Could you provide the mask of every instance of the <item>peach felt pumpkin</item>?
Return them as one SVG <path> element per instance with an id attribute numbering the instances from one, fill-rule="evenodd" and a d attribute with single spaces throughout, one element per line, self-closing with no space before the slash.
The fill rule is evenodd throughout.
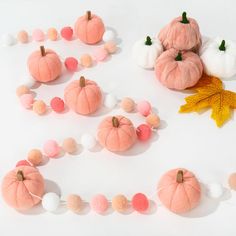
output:
<path id="1" fill-rule="evenodd" d="M 43 178 L 37 169 L 31 166 L 19 166 L 14 169 L 7 174 L 4 178 L 2 184 L 2 194 L 4 199 L 8 205 L 18 210 L 26 210 L 31 208 L 40 202 L 40 198 L 44 193 L 44 180 Z M 39 197 L 35 197 L 35 195 Z"/>
<path id="2" fill-rule="evenodd" d="M 103 22 L 101 18 L 93 14 L 92 15 L 90 11 L 87 11 L 85 15 L 80 17 L 76 22 L 75 24 L 74 31 L 76 36 L 83 42 L 87 44 L 95 44 L 102 40 L 102 39 L 105 29 Z"/>
<path id="3" fill-rule="evenodd" d="M 164 47 L 166 49 L 174 48 L 178 50 L 195 50 L 199 48 L 200 47 L 202 42 L 198 24 L 195 19 L 189 18 L 187 18 L 186 13 L 187 12 L 183 12 L 182 17 L 178 17 L 174 19 L 167 25 L 161 30 L 158 36 Z"/>
<path id="4" fill-rule="evenodd" d="M 157 59 L 155 69 L 156 76 L 159 81 L 165 86 L 171 89 L 182 90 L 195 85 L 201 77 L 203 72 L 203 66 L 200 57 L 196 54 L 190 51 L 184 52 L 179 52 L 174 49 L 169 49 L 161 54 L 159 58 Z"/>
<path id="5" fill-rule="evenodd" d="M 30 73 L 35 80 L 41 82 L 48 82 L 52 81 L 56 79 L 60 76 L 62 69 L 62 64 L 60 60 L 58 55 L 53 51 L 49 49 L 45 50 L 44 46 L 40 46 L 40 50 L 34 52 L 29 56 L 28 61 L 28 68 Z"/>
<path id="6" fill-rule="evenodd" d="M 97 136 L 100 144 L 104 147 L 113 152 L 119 152 L 124 151 L 130 148 L 134 143 L 136 139 L 136 132 L 134 127 L 131 121 L 125 117 L 123 116 L 109 116 L 102 121 L 99 126 Z"/>
<path id="7" fill-rule="evenodd" d="M 201 190 L 200 185 L 193 173 L 185 169 L 173 169 L 164 174 L 159 182 L 158 187 L 158 195 L 161 202 L 171 211 L 175 213 L 179 214 L 187 212 L 196 207 L 199 203 L 201 195 Z"/>
<path id="8" fill-rule="evenodd" d="M 93 81 L 86 79 L 82 76 L 81 76 L 79 80 L 76 80 L 70 83 L 66 88 L 64 94 L 65 102 L 68 106 L 71 109 L 77 113 L 84 115 L 87 115 L 93 113 L 98 110 L 101 104 L 102 98 L 102 94 L 100 89 L 98 85 Z"/>

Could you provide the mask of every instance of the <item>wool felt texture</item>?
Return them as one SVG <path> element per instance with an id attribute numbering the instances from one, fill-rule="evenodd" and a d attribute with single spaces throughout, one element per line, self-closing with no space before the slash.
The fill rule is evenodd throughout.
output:
<path id="1" fill-rule="evenodd" d="M 33 41 L 34 40 L 38 42 L 43 41 L 45 37 L 45 36 L 42 30 L 40 29 L 35 29 L 32 34 Z"/>
<path id="2" fill-rule="evenodd" d="M 103 195 L 102 194 L 98 194 L 94 196 L 91 200 L 90 205 L 93 210 L 97 213 L 101 214 L 105 213 L 108 208 L 109 205 L 108 202 L 107 198 Z"/>
<path id="3" fill-rule="evenodd" d="M 29 94 L 30 93 L 30 89 L 25 85 L 22 85 L 18 87 L 16 91 L 17 96 L 19 97 L 25 94 Z"/>
<path id="4" fill-rule="evenodd" d="M 150 114 L 151 110 L 151 104 L 147 101 L 141 101 L 139 102 L 138 102 L 137 106 L 137 110 L 140 114 L 144 116 L 148 116 Z"/>
<path id="5" fill-rule="evenodd" d="M 20 96 L 20 101 L 23 107 L 27 109 L 31 109 L 32 107 L 33 101 L 34 103 L 34 98 L 32 94 L 22 94 L 24 95 Z"/>
<path id="6" fill-rule="evenodd" d="M 47 32 L 47 35 L 48 39 L 53 40 L 51 41 L 56 41 L 58 38 L 58 33 L 56 29 L 54 28 L 49 28 Z"/>
<path id="7" fill-rule="evenodd" d="M 60 152 L 60 148 L 58 144 L 55 140 L 50 140 L 46 141 L 43 147 L 44 152 L 46 155 L 47 156 L 51 158 L 56 158 Z"/>
<path id="8" fill-rule="evenodd" d="M 154 128 L 158 128 L 160 125 L 160 120 L 159 116 L 153 113 L 149 114 L 146 118 L 146 120 L 147 124 Z"/>
<path id="9" fill-rule="evenodd" d="M 68 26 L 69 27 L 63 27 L 61 30 L 61 34 L 62 38 L 64 38 L 66 40 L 72 40 L 73 34 L 73 29 L 72 28 Z"/>
<path id="10" fill-rule="evenodd" d="M 93 61 L 92 57 L 88 54 L 83 54 L 80 58 L 80 62 L 82 66 L 87 67 L 91 67 L 93 63 Z"/>
<path id="11" fill-rule="evenodd" d="M 19 161 L 18 161 L 15 167 L 24 166 L 32 166 L 31 162 L 30 164 L 29 161 L 25 160 L 21 160 Z"/>
<path id="12" fill-rule="evenodd" d="M 40 100 L 38 100 L 34 102 L 33 105 L 33 110 L 36 114 L 41 115 L 45 114 L 47 110 L 47 107 L 44 101 Z"/>
<path id="13" fill-rule="evenodd" d="M 103 47 L 101 47 L 97 49 L 94 53 L 94 55 L 93 55 L 96 61 L 103 61 L 107 58 L 108 54 L 107 50 Z"/>
<path id="14" fill-rule="evenodd" d="M 17 36 L 17 40 L 21 43 L 23 43 L 23 44 L 28 42 L 28 37 L 29 39 L 28 33 L 24 30 L 22 30 L 18 32 Z"/>
<path id="15" fill-rule="evenodd" d="M 71 138 L 66 138 L 63 142 L 62 146 L 64 151 L 70 154 L 75 153 L 77 149 L 77 144 L 75 139 Z"/>
<path id="16" fill-rule="evenodd" d="M 65 108 L 64 103 L 64 102 L 61 98 L 57 97 L 55 97 L 50 101 L 50 105 L 53 110 L 58 113 L 59 113 L 63 112 Z"/>
<path id="17" fill-rule="evenodd" d="M 134 195 L 131 202 L 133 208 L 137 211 L 142 213 L 143 212 L 147 211 L 149 207 L 149 201 L 147 197 L 142 193 L 138 193 Z"/>
<path id="18" fill-rule="evenodd" d="M 76 213 L 80 212 L 82 208 L 83 204 L 82 199 L 81 200 L 80 196 L 74 194 L 70 194 L 67 198 L 67 208 L 73 212 Z"/>
<path id="19" fill-rule="evenodd" d="M 235 190 L 236 192 L 236 173 L 233 173 L 229 176 L 228 183 L 231 189 Z"/>
<path id="20" fill-rule="evenodd" d="M 122 213 L 126 211 L 128 207 L 128 202 L 127 198 L 123 195 L 120 194 L 115 196 L 112 199 L 112 207 L 115 211 L 120 212 Z"/>
<path id="21" fill-rule="evenodd" d="M 124 111 L 129 112 L 130 112 L 134 111 L 135 107 L 135 103 L 134 100 L 128 97 L 126 97 L 122 99 L 121 103 L 121 107 Z"/>
<path id="22" fill-rule="evenodd" d="M 104 44 L 104 49 L 110 54 L 112 54 L 116 52 L 117 50 L 117 46 L 115 42 L 111 41 L 107 42 Z"/>
<path id="23" fill-rule="evenodd" d="M 28 154 L 27 158 L 29 162 L 33 164 L 35 166 L 36 166 L 42 163 L 43 159 L 43 156 L 40 150 L 36 149 L 32 149 Z"/>
<path id="24" fill-rule="evenodd" d="M 140 141 L 146 141 L 150 139 L 152 132 L 152 131 L 149 125 L 143 124 L 142 124 L 138 126 L 136 132 L 137 136 Z"/>
<path id="25" fill-rule="evenodd" d="M 76 58 L 72 57 L 68 57 L 68 59 L 67 57 L 64 63 L 67 69 L 68 70 L 74 72 L 77 70 L 78 66 L 78 62 Z"/>

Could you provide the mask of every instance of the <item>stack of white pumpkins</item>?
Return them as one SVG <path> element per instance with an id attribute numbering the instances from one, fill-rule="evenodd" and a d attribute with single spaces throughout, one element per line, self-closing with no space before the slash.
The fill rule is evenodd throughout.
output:
<path id="1" fill-rule="evenodd" d="M 236 43 L 230 40 L 226 40 L 222 38 L 218 37 L 214 39 L 209 39 L 202 43 L 202 37 L 200 33 L 198 24 L 196 20 L 192 18 L 188 18 L 186 12 L 183 12 L 182 16 L 175 18 L 161 30 L 157 37 L 153 38 L 149 36 L 138 41 L 134 44 L 132 52 L 135 62 L 140 66 L 146 69 L 155 69 L 155 73 L 158 80 L 165 86 L 171 89 L 182 90 L 195 85 L 202 76 L 203 71 L 204 72 L 209 75 L 215 76 L 222 79 L 228 79 L 232 77 L 236 74 Z"/>

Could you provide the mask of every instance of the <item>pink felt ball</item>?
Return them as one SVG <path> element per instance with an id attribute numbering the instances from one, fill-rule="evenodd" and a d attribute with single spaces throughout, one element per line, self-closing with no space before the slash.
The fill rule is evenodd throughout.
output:
<path id="1" fill-rule="evenodd" d="M 135 210 L 139 212 L 143 212 L 147 211 L 147 210 L 149 207 L 149 201 L 145 195 L 141 193 L 138 193 L 134 195 L 131 202 L 132 206 Z"/>
<path id="2" fill-rule="evenodd" d="M 64 63 L 66 68 L 67 68 L 68 71 L 72 71 L 73 72 L 77 70 L 78 64 L 78 60 L 76 58 L 72 57 L 69 57 L 65 59 L 65 63 Z"/>
<path id="3" fill-rule="evenodd" d="M 91 208 L 97 213 L 102 214 L 108 209 L 108 202 L 107 198 L 103 195 L 101 194 L 97 194 L 99 195 L 95 195 L 92 199 L 90 203 Z"/>
<path id="4" fill-rule="evenodd" d="M 33 102 L 34 102 L 34 98 L 32 94 L 22 94 L 24 95 L 20 96 L 20 101 L 22 105 L 24 108 L 28 109 L 32 108 Z"/>
<path id="5" fill-rule="evenodd" d="M 44 34 L 42 30 L 40 29 L 35 29 L 32 34 L 32 36 L 33 40 L 38 41 L 43 41 L 44 39 Z"/>
<path id="6" fill-rule="evenodd" d="M 94 57 L 96 61 L 103 61 L 107 58 L 108 54 L 107 50 L 105 50 L 105 49 L 101 47 L 97 49 L 94 54 Z"/>
<path id="7" fill-rule="evenodd" d="M 142 101 L 137 104 L 137 109 L 140 114 L 144 116 L 148 116 L 150 114 L 151 110 L 151 106 L 149 102 L 147 101 Z"/>
<path id="8" fill-rule="evenodd" d="M 137 136 L 140 141 L 148 141 L 146 140 L 150 139 L 152 131 L 149 125 L 143 124 L 142 124 L 138 126 L 136 132 Z"/>
<path id="9" fill-rule="evenodd" d="M 61 98 L 57 97 L 55 97 L 51 100 L 50 104 L 51 108 L 56 112 L 59 113 L 64 111 L 64 102 Z"/>
<path id="10" fill-rule="evenodd" d="M 56 141 L 52 140 L 48 140 L 48 142 L 47 140 L 43 147 L 44 153 L 45 153 L 47 157 L 54 158 L 56 158 L 58 155 L 60 151 L 60 147 L 58 145 Z"/>
<path id="11" fill-rule="evenodd" d="M 28 162 L 30 161 L 25 160 L 21 160 L 17 162 L 16 167 L 23 166 L 33 166 Z"/>
<path id="12" fill-rule="evenodd" d="M 67 26 L 68 27 L 63 27 L 61 30 L 61 34 L 62 38 L 66 39 L 67 40 L 71 40 L 73 35 L 73 29 L 71 27 Z"/>

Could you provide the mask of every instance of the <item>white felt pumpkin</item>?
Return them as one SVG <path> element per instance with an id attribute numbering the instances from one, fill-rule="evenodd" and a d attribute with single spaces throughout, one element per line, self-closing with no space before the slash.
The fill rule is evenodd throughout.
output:
<path id="1" fill-rule="evenodd" d="M 143 39 L 136 42 L 133 46 L 133 51 L 132 49 L 133 54 L 133 58 L 134 60 L 137 64 L 138 65 L 146 69 L 150 69 L 154 68 L 155 63 L 158 56 L 163 52 L 163 48 L 159 40 L 157 39 L 152 39 L 148 36 L 147 35 L 146 40 Z"/>
<path id="2" fill-rule="evenodd" d="M 218 77 L 223 79 L 227 79 L 230 78 L 236 74 L 236 43 L 230 40 L 223 40 L 219 38 L 217 38 L 213 40 L 210 40 L 204 44 L 200 50 L 200 56 L 204 65 L 204 70 L 206 74 Z"/>

